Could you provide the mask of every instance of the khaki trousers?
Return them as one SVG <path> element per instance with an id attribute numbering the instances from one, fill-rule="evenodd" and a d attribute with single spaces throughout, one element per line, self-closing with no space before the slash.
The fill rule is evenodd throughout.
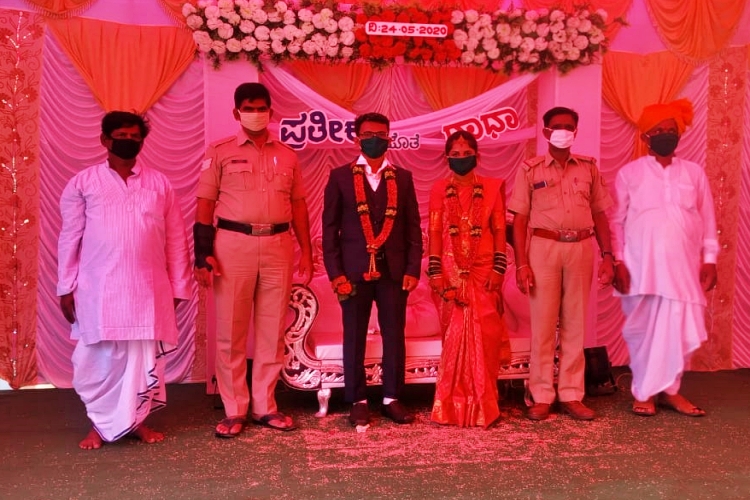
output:
<path id="1" fill-rule="evenodd" d="M 530 389 L 534 402 L 552 404 L 555 399 L 554 378 L 554 361 L 557 325 L 559 319 L 559 336 L 560 354 L 557 395 L 560 402 L 583 400 L 584 394 L 584 377 L 585 361 L 583 352 L 585 320 L 593 272 L 593 245 L 589 239 L 579 242 L 563 242 L 532 236 L 529 246 L 529 262 L 535 278 L 535 286 L 530 294 L 531 330 Z"/>
<path id="2" fill-rule="evenodd" d="M 227 416 L 243 416 L 248 413 L 250 397 L 246 381 L 246 348 L 251 316 L 255 319 L 253 324 L 254 340 L 252 380 L 252 412 L 257 418 L 277 411 L 274 393 L 283 361 L 283 336 L 290 297 L 293 266 L 293 242 L 289 232 L 268 236 L 252 236 L 219 229 L 216 234 L 215 254 L 221 269 L 221 276 L 214 276 L 214 291 L 217 321 L 216 338 L 216 372 L 218 386 Z"/>

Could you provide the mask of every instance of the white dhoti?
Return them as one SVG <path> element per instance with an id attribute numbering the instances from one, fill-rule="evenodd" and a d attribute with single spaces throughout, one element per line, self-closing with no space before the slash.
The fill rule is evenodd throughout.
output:
<path id="1" fill-rule="evenodd" d="M 167 353 L 162 342 L 151 340 L 103 341 L 88 345 L 79 339 L 72 357 L 74 371 L 73 378 L 73 386 L 86 407 L 88 417 L 103 440 L 109 442 L 116 441 L 139 427 L 150 413 L 166 406 L 166 391 L 164 375 L 164 357 Z"/>
<path id="2" fill-rule="evenodd" d="M 681 377 L 690 356 L 707 338 L 704 317 L 705 306 L 698 304 L 669 299 L 654 295 L 622 296 L 622 308 L 627 318 L 623 327 L 623 337 L 628 347 L 633 380 L 631 389 L 634 397 L 640 401 L 645 401 L 652 396 L 664 391 L 675 394 L 679 388 Z"/>

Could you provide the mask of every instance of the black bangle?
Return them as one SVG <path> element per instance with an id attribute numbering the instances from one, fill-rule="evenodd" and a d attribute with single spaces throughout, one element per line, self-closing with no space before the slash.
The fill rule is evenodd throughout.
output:
<path id="1" fill-rule="evenodd" d="M 195 267 L 200 269 L 205 268 L 210 271 L 212 270 L 212 266 L 206 262 L 206 258 L 213 255 L 213 249 L 215 233 L 215 229 L 213 225 L 204 224 L 202 223 L 195 223 L 193 227 L 195 262 Z"/>
<path id="2" fill-rule="evenodd" d="M 427 276 L 431 278 L 436 277 L 442 275 L 442 266 L 441 257 L 434 255 L 430 255 L 428 259 L 428 263 Z"/>
<path id="3" fill-rule="evenodd" d="M 505 253 L 501 252 L 494 252 L 493 259 L 493 271 L 499 274 L 504 275 L 507 269 L 507 257 Z"/>

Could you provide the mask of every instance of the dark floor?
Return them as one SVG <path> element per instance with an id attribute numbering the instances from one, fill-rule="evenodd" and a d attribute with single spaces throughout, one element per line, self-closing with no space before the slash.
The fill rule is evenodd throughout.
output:
<path id="1" fill-rule="evenodd" d="M 417 423 L 403 428 L 377 418 L 367 433 L 357 434 L 348 424 L 341 394 L 334 392 L 330 417 L 315 419 L 316 394 L 280 389 L 280 408 L 294 416 L 301 428 L 289 434 L 253 426 L 235 440 L 216 440 L 212 428 L 221 415 L 212 396 L 205 395 L 205 385 L 170 385 L 168 407 L 152 416 L 151 425 L 168 433 L 164 443 L 147 446 L 129 438 L 96 451 L 79 450 L 76 443 L 88 430 L 82 404 L 72 390 L 44 390 L 0 393 L 0 499 L 102 498 L 111 499 L 266 499 L 380 498 L 637 499 L 750 499 L 750 369 L 726 372 L 686 374 L 683 386 L 685 394 L 710 413 L 705 418 L 689 418 L 664 409 L 652 419 L 631 415 L 627 391 L 588 400 L 601 417 L 591 422 L 580 422 L 555 414 L 546 422 L 531 422 L 523 417 L 522 390 L 512 390 L 503 404 L 503 420 L 489 431 L 438 426 L 428 422 L 433 386 L 409 386 L 405 400 L 418 415 Z M 627 373 L 618 382 L 626 387 Z"/>

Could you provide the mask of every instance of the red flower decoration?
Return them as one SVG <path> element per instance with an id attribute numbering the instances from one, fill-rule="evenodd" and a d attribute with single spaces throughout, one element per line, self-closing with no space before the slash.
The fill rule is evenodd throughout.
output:
<path id="1" fill-rule="evenodd" d="M 368 36 L 364 28 L 360 28 L 362 29 L 357 29 L 355 32 L 355 38 L 358 42 L 363 43 L 368 41 Z"/>
<path id="2" fill-rule="evenodd" d="M 352 296 L 356 295 L 356 288 L 349 280 L 338 284 L 335 289 L 335 293 L 339 301 L 343 301 L 346 300 Z"/>
<path id="3" fill-rule="evenodd" d="M 364 58 L 368 58 L 372 56 L 373 50 L 372 46 L 368 44 L 361 44 L 359 48 L 359 52 L 360 56 Z"/>

